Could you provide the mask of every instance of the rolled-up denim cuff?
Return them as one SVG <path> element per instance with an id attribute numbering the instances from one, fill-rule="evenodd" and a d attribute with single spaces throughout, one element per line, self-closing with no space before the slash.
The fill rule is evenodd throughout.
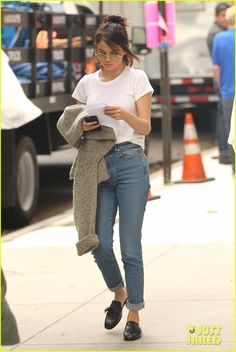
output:
<path id="1" fill-rule="evenodd" d="M 126 305 L 127 309 L 131 310 L 136 311 L 143 309 L 145 306 L 144 302 L 142 302 L 137 304 L 133 304 L 128 301 L 127 301 Z"/>
<path id="2" fill-rule="evenodd" d="M 115 292 L 122 288 L 123 286 L 124 288 L 124 283 L 122 279 L 120 282 L 116 287 L 110 288 L 108 289 L 112 292 Z"/>

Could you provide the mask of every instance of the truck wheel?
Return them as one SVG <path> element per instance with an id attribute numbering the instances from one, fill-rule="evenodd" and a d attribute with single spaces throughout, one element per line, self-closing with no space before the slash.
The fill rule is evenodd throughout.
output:
<path id="1" fill-rule="evenodd" d="M 31 219 L 35 209 L 37 202 L 38 197 L 39 179 L 39 173 L 36 155 L 36 149 L 32 139 L 26 136 L 22 136 L 17 145 L 15 162 L 16 168 L 15 182 L 16 202 L 14 208 L 12 209 L 13 213 L 12 219 L 15 225 L 23 226 L 29 223 Z"/>

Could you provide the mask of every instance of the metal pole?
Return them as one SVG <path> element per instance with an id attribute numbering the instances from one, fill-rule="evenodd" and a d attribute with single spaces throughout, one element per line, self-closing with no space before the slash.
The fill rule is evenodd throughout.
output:
<path id="1" fill-rule="evenodd" d="M 160 66 L 161 78 L 160 82 L 161 92 L 161 96 L 162 114 L 163 112 L 162 121 L 162 130 L 163 152 L 163 166 L 164 180 L 164 184 L 168 184 L 171 183 L 171 152 L 172 130 L 172 119 L 171 115 L 170 94 L 169 78 L 168 59 L 168 46 L 162 45 L 159 52 L 160 54 Z M 158 7 L 164 19 L 165 17 L 165 1 L 158 1 Z M 165 34 L 164 30 L 162 34 Z"/>
<path id="2" fill-rule="evenodd" d="M 100 0 L 99 3 L 99 15 L 102 16 L 103 14 L 103 2 Z"/>

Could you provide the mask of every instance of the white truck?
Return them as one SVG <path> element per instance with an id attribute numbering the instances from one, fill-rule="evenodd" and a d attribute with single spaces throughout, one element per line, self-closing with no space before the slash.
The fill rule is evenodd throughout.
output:
<path id="1" fill-rule="evenodd" d="M 52 2 L 38 3 L 39 7 L 30 12 L 13 12 L 6 10 L 2 1 L 2 26 L 25 27 L 30 31 L 30 44 L 29 48 L 17 47 L 4 49 L 10 59 L 10 64 L 27 62 L 32 64 L 32 76 L 30 82 L 22 83 L 22 88 L 31 101 L 42 110 L 43 114 L 34 120 L 24 121 L 17 127 L 2 128 L 2 208 L 10 219 L 12 224 L 23 225 L 29 222 L 33 215 L 36 207 L 39 181 L 37 159 L 37 154 L 49 154 L 60 147 L 64 143 L 56 128 L 56 123 L 65 106 L 74 103 L 71 97 L 71 93 L 76 83 L 75 79 L 70 68 L 75 61 L 80 65 L 81 74 L 85 73 L 86 60 L 93 53 L 93 42 L 85 40 L 88 36 L 92 37 L 98 25 L 101 21 L 101 14 L 120 14 L 127 17 L 130 27 L 130 36 L 133 40 L 133 45 L 140 53 L 141 63 L 136 65 L 146 71 L 155 91 L 153 96 L 152 113 L 152 118 L 161 117 L 159 52 L 157 47 L 144 55 L 145 45 L 144 27 L 144 2 L 111 1 L 93 2 L 64 2 Z M 215 2 L 187 2 L 176 2 L 176 46 L 169 49 L 169 63 L 170 85 L 172 109 L 179 109 L 201 107 L 209 113 L 209 108 L 215 109 L 218 98 L 214 92 L 211 68 L 211 62 L 206 43 L 206 35 L 214 16 Z M 34 42 L 37 31 L 42 28 L 48 31 L 50 37 L 53 30 L 66 32 L 68 40 L 68 48 L 57 48 L 37 49 Z M 58 61 L 63 61 L 68 69 L 64 79 L 53 79 L 51 65 Z M 36 64 L 40 61 L 48 62 L 48 81 L 37 81 L 36 76 Z M 81 37 L 81 47 L 73 48 L 71 42 L 72 34 L 75 30 Z"/>
<path id="2" fill-rule="evenodd" d="M 93 45 L 91 40 L 100 21 L 99 16 L 95 16 L 84 4 L 76 6 L 71 3 L 64 4 L 46 3 L 32 3 L 32 9 L 26 2 L 27 8 L 20 7 L 21 3 L 9 4 L 1 2 L 3 49 L 9 60 L 9 64 L 14 66 L 17 77 L 21 82 L 21 86 L 25 94 L 38 109 L 38 111 L 34 111 L 33 105 L 29 107 L 24 99 L 20 99 L 10 82 L 2 77 L 2 88 L 7 87 L 9 94 L 3 99 L 8 100 L 9 110 L 2 108 L 2 172 L 1 176 L 2 188 L 2 217 L 12 226 L 21 226 L 26 224 L 31 220 L 37 204 L 39 184 L 39 173 L 37 155 L 48 154 L 58 149 L 65 144 L 56 127 L 57 121 L 66 106 L 76 102 L 70 97 L 79 77 L 83 75 L 90 57 Z M 39 31 L 47 31 L 49 40 L 48 47 L 41 49 L 36 48 L 36 36 Z M 52 47 L 52 34 L 53 30 L 65 37 L 67 42 L 65 47 Z M 64 76 L 59 78 L 54 76 L 53 67 L 63 64 Z M 5 45 L 11 37 L 11 29 L 13 29 L 15 44 L 11 46 Z M 79 45 L 73 46 L 74 35 L 78 36 Z M 3 66 L 2 61 L 2 69 L 11 70 L 9 66 Z M 12 116 L 15 108 L 16 115 Z M 32 117 L 28 112 L 32 110 Z M 5 59 L 4 65 L 8 65 Z M 39 68 L 41 77 L 39 78 Z M 28 40 L 29 44 L 25 47 Z"/>

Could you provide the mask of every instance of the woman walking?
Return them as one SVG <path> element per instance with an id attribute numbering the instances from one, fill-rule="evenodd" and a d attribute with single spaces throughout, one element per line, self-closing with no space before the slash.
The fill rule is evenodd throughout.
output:
<path id="1" fill-rule="evenodd" d="M 115 146 L 105 156 L 106 167 L 110 177 L 108 181 L 101 182 L 98 186 L 98 194 L 96 224 L 96 232 L 99 237 L 100 244 L 92 253 L 108 288 L 114 293 L 114 299 L 106 310 L 105 329 L 113 329 L 121 319 L 124 305 L 129 309 L 123 336 L 126 341 L 136 340 L 141 337 L 139 310 L 144 309 L 144 280 L 141 238 L 142 223 L 149 189 L 149 177 L 148 162 L 143 150 L 145 137 L 151 130 L 150 116 L 151 112 L 151 98 L 153 90 L 146 75 L 142 70 L 132 68 L 133 61 L 139 59 L 129 48 L 126 19 L 120 16 L 107 16 L 97 31 L 94 39 L 95 51 L 94 56 L 99 68 L 95 73 L 85 75 L 78 83 L 73 93 L 73 97 L 81 104 L 85 104 L 89 107 L 94 104 L 104 104 L 104 113 L 99 116 L 99 124 L 113 128 L 116 138 Z M 113 251 L 113 230 L 116 214 L 119 208 L 119 228 L 121 255 L 125 274 L 125 280 L 123 279 Z M 81 124 L 83 131 L 87 133 L 99 127 L 97 122 L 87 122 L 83 120 Z"/>

